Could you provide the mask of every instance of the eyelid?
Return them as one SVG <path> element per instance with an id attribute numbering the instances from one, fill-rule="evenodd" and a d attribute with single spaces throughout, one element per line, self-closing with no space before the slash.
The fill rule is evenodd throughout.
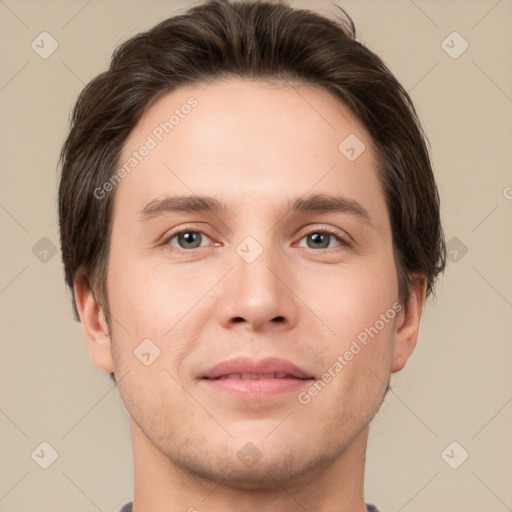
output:
<path id="1" fill-rule="evenodd" d="M 342 245 L 349 246 L 355 243 L 351 236 L 347 233 L 341 229 L 326 225 L 319 225 L 314 227 L 308 226 L 307 228 L 303 228 L 307 231 L 302 231 L 300 237 L 298 241 L 302 240 L 306 236 L 313 233 L 322 233 L 330 235 L 338 239 Z M 316 251 L 323 250 L 330 250 L 328 249 L 315 249 Z"/>
<path id="2" fill-rule="evenodd" d="M 296 243 L 300 242 L 305 237 L 314 233 L 322 233 L 330 235 L 334 237 L 339 241 L 341 245 L 350 246 L 355 243 L 351 236 L 341 229 L 326 225 L 312 226 L 303 229 Z M 203 230 L 196 226 L 190 225 L 181 225 L 163 236 L 161 244 L 165 246 L 169 246 L 172 239 L 179 234 L 186 232 L 194 232 L 203 235 L 213 242 L 213 238 Z M 182 249 L 176 246 L 172 246 L 174 250 L 185 253 L 189 253 L 196 249 L 204 248 L 211 244 L 191 249 Z M 313 249 L 314 251 L 331 250 L 334 248 L 326 248 L 324 249 Z M 215 245 L 222 245 L 218 242 L 215 242 Z"/>
<path id="3" fill-rule="evenodd" d="M 211 242 L 214 238 L 207 234 L 204 230 L 192 225 L 181 225 L 176 228 L 165 234 L 162 238 L 161 245 L 165 246 L 169 246 L 172 239 L 176 236 L 182 233 L 186 232 L 190 232 L 199 233 L 208 238 Z M 197 248 L 191 249 L 182 249 L 176 246 L 172 246 L 174 250 L 181 252 L 190 252 L 196 249 L 207 247 L 208 246 L 201 246 Z M 218 242 L 215 243 L 218 245 Z"/>

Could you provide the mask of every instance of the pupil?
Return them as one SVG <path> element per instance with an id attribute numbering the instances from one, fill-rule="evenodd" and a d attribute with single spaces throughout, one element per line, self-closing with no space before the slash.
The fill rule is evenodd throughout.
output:
<path id="1" fill-rule="evenodd" d="M 327 247 L 329 243 L 329 239 L 327 238 L 331 235 L 329 235 L 322 233 L 315 233 L 311 235 L 311 239 L 313 243 L 313 246 L 318 247 L 320 244 L 323 248 Z"/>
<path id="2" fill-rule="evenodd" d="M 199 245 L 200 238 L 199 237 L 199 233 L 193 232 L 186 232 L 181 235 L 181 241 L 186 247 L 190 248 L 191 246 L 195 248 Z"/>

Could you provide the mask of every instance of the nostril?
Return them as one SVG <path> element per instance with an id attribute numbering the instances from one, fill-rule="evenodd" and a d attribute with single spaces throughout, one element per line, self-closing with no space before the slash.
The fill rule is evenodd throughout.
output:
<path id="1" fill-rule="evenodd" d="M 245 320 L 241 317 L 235 317 L 233 320 L 234 322 L 239 323 L 244 321 Z"/>
<path id="2" fill-rule="evenodd" d="M 282 323 L 285 320 L 283 316 L 278 316 L 274 318 L 273 321 L 276 322 Z"/>

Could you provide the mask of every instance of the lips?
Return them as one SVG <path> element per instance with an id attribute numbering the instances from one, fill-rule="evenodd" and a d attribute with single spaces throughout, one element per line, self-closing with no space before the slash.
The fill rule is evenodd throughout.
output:
<path id="1" fill-rule="evenodd" d="M 201 374 L 199 378 L 212 380 L 214 379 L 221 380 L 225 379 L 242 380 L 288 379 L 299 379 L 303 380 L 314 379 L 307 371 L 288 361 L 283 359 L 271 357 L 259 360 L 255 360 L 247 357 L 240 357 L 224 361 L 211 367 Z"/>
<path id="2" fill-rule="evenodd" d="M 224 379 L 249 380 L 274 379 L 298 378 L 285 372 L 275 372 L 273 373 L 268 373 L 264 374 L 258 373 L 234 373 L 220 376 L 215 379 L 219 380 Z"/>

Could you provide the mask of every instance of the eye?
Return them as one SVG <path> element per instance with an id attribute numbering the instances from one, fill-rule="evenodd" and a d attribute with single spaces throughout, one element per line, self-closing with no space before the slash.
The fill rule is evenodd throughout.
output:
<path id="1" fill-rule="evenodd" d="M 168 244 L 178 248 L 179 249 L 195 249 L 201 247 L 204 240 L 205 239 L 211 243 L 211 239 L 203 233 L 199 231 L 189 230 L 182 230 L 172 235 L 167 239 L 166 244 Z"/>
<path id="2" fill-rule="evenodd" d="M 337 232 L 326 229 L 319 229 L 309 233 L 300 239 L 298 246 L 314 249 L 330 249 L 341 246 L 350 246 L 350 242 L 344 238 Z M 211 238 L 201 231 L 190 229 L 183 229 L 172 234 L 166 239 L 165 244 L 175 247 L 179 250 L 191 250 L 206 246 L 212 243 Z M 305 245 L 301 242 L 305 239 Z"/>
<path id="3" fill-rule="evenodd" d="M 345 246 L 349 245 L 348 241 L 344 239 L 337 233 L 326 229 L 312 231 L 300 240 L 306 240 L 306 245 L 304 245 L 299 242 L 299 247 L 306 247 L 314 249 L 329 249 L 334 247 Z"/>

